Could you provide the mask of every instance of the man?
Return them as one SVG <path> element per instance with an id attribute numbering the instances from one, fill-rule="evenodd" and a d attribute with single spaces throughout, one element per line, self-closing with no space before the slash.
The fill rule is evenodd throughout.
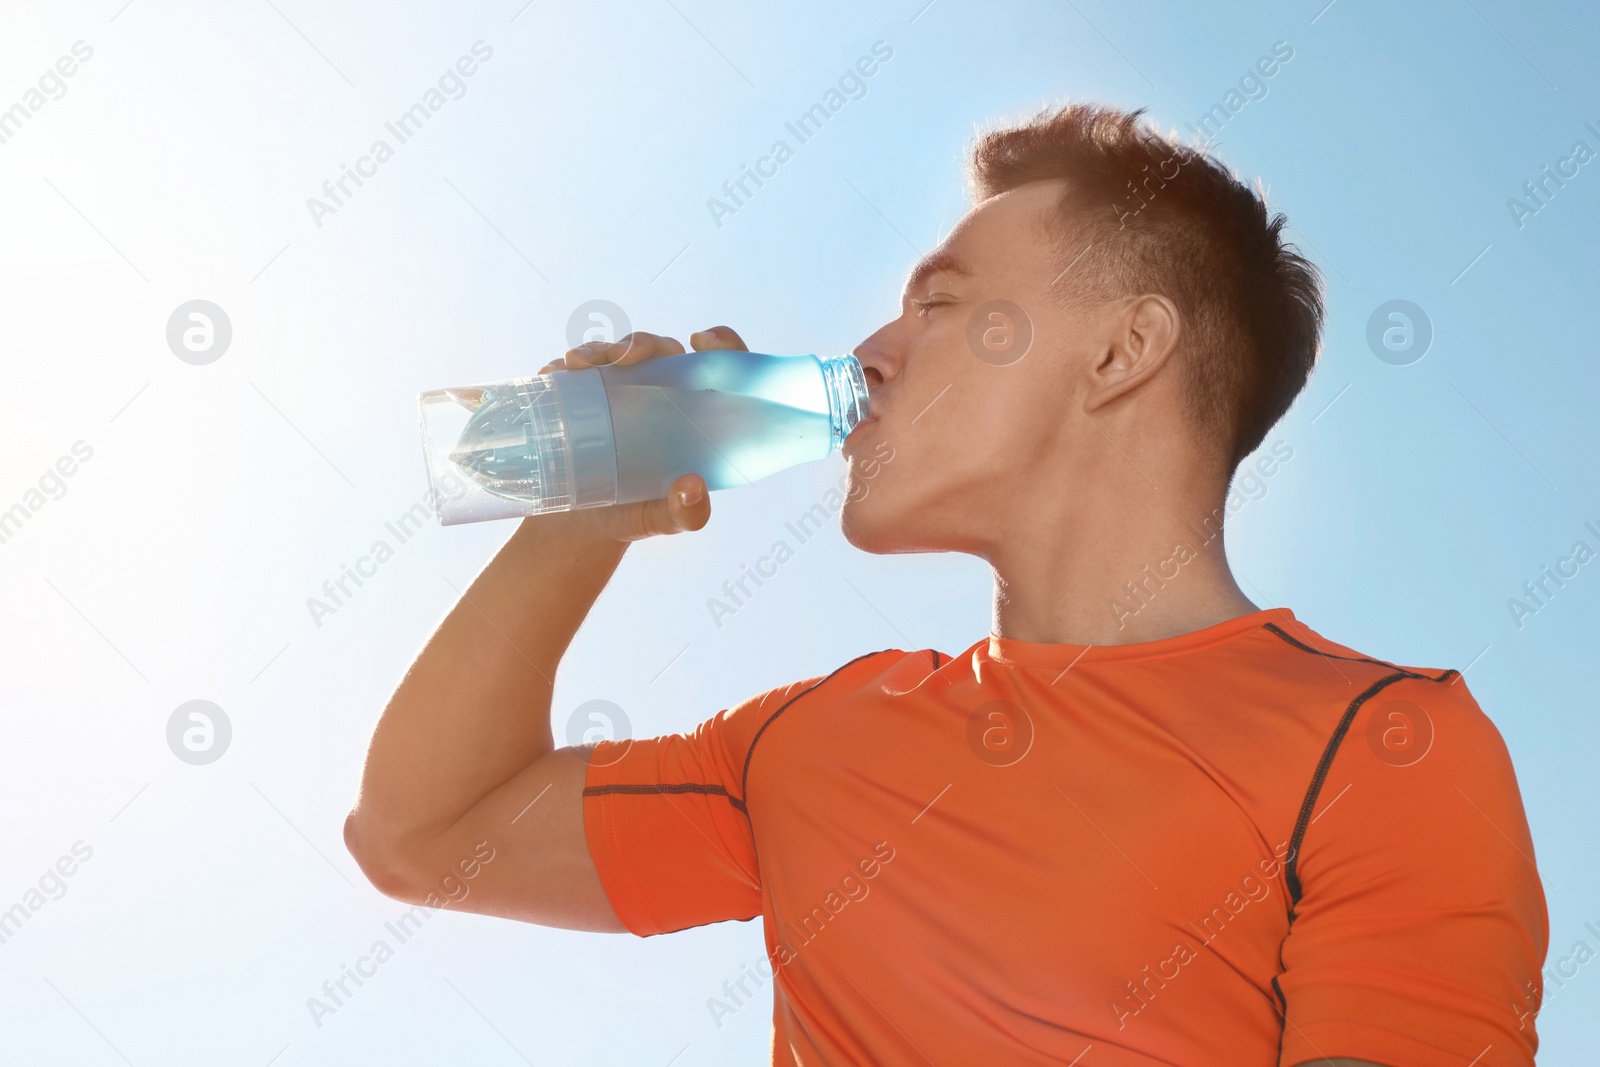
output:
<path id="1" fill-rule="evenodd" d="M 773 1062 L 782 1064 L 1385 1065 L 1399 1067 L 1530 1065 L 1548 920 L 1519 793 L 1504 744 L 1456 671 L 1401 667 L 1323 639 L 1283 608 L 1258 609 L 1236 585 L 1221 547 L 1229 479 L 1300 392 L 1315 361 L 1322 314 L 1317 272 L 1282 241 L 1283 219 L 1221 166 L 1112 109 L 1071 105 L 980 137 L 970 161 L 974 208 L 908 279 L 899 315 L 859 345 L 873 412 L 845 443 L 851 481 L 841 526 L 868 553 L 958 551 L 993 565 L 992 632 L 959 653 L 878 651 L 723 710 L 689 734 L 555 750 L 549 722 L 551 683 L 565 649 L 632 540 L 702 528 L 710 516 L 702 480 L 686 472 L 664 500 L 527 519 L 429 640 L 379 722 L 346 841 L 375 886 L 400 900 L 440 904 L 432 889 L 487 844 L 499 858 L 475 870 L 465 908 L 553 926 L 644 935 L 762 915 L 769 966 L 740 983 L 749 996 L 770 982 L 774 1003 Z M 567 367 L 682 352 L 671 338 L 642 335 L 566 353 Z M 696 349 L 744 346 L 721 327 L 692 336 Z M 1250 464 L 1263 474 L 1289 453 L 1275 448 Z"/>

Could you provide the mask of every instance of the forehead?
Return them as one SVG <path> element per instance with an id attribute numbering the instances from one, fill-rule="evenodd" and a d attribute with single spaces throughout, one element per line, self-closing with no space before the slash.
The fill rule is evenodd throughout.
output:
<path id="1" fill-rule="evenodd" d="M 942 243 L 916 263 L 908 274 L 905 290 L 908 294 L 943 278 L 994 277 L 1032 272 L 1048 262 L 1051 252 L 1051 234 L 1045 223 L 1058 210 L 1064 182 L 1042 181 L 1019 186 L 978 203 L 965 214 Z"/>

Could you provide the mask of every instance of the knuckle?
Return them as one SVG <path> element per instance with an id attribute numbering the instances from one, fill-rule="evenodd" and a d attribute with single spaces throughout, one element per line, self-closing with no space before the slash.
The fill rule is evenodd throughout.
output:
<path id="1" fill-rule="evenodd" d="M 666 500 L 654 500 L 641 503 L 635 515 L 637 538 L 642 539 L 672 532 L 675 526 L 670 513 L 670 506 Z"/>
<path id="2" fill-rule="evenodd" d="M 586 366 L 605 366 L 617 361 L 621 350 L 617 344 L 600 341 L 588 342 L 569 353 L 569 357 Z"/>
<path id="3" fill-rule="evenodd" d="M 632 509 L 626 520 L 626 536 L 628 540 L 635 541 L 644 539 L 650 535 L 649 527 L 644 506 L 640 506 Z"/>
<path id="4" fill-rule="evenodd" d="M 660 339 L 653 334 L 641 333 L 632 333 L 618 340 L 614 346 L 615 354 L 614 358 L 619 362 L 626 362 L 646 358 L 651 355 L 658 349 Z"/>

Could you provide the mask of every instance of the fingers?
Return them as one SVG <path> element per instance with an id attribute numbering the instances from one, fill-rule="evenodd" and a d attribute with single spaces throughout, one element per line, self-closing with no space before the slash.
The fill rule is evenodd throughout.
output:
<path id="1" fill-rule="evenodd" d="M 681 343 L 675 339 L 642 332 L 633 332 L 615 342 L 589 342 L 568 351 L 563 358 L 565 369 L 581 369 L 589 367 L 624 365 L 659 356 L 681 354 L 685 351 Z"/>
<path id="2" fill-rule="evenodd" d="M 682 354 L 685 350 L 680 342 L 673 338 L 642 332 L 633 332 L 615 342 L 589 342 L 567 351 L 563 357 L 546 364 L 536 373 L 545 374 L 555 370 L 572 370 L 604 366 L 625 365 L 660 356 Z M 735 331 L 725 326 L 717 326 L 691 334 L 690 342 L 694 351 L 727 350 L 749 351 L 747 345 Z"/>
<path id="3" fill-rule="evenodd" d="M 669 488 L 667 496 L 661 499 L 596 510 L 613 512 L 617 526 L 612 535 L 620 540 L 635 541 L 649 537 L 699 530 L 709 521 L 711 507 L 704 480 L 698 474 L 685 474 L 676 479 Z"/>
<path id="4" fill-rule="evenodd" d="M 690 336 L 690 345 L 695 351 L 714 350 L 733 350 L 748 351 L 748 347 L 736 332 L 727 326 L 716 326 L 705 330 L 696 332 Z"/>

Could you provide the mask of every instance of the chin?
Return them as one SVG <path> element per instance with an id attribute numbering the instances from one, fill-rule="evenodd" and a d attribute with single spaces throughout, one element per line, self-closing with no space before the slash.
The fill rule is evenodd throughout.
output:
<path id="1" fill-rule="evenodd" d="M 857 500 L 847 500 L 841 512 L 840 525 L 842 534 L 847 542 L 859 550 L 874 554 L 890 554 L 928 551 L 910 517 L 895 512 L 881 494 L 869 494 Z"/>
<path id="2" fill-rule="evenodd" d="M 877 554 L 893 551 L 888 538 L 892 525 L 874 512 L 881 510 L 869 504 L 871 493 L 859 499 L 847 498 L 840 513 L 840 529 L 845 540 L 854 547 L 865 552 Z"/>

